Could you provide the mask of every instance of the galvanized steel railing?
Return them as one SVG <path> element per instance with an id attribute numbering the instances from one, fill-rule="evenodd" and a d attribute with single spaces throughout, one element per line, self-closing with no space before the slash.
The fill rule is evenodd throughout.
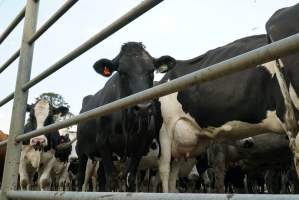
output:
<path id="1" fill-rule="evenodd" d="M 39 1 L 37 0 L 27 0 L 26 11 L 24 9 L 25 18 L 21 48 L 8 59 L 0 68 L 0 72 L 4 71 L 19 55 L 20 57 L 15 92 L 9 95 L 0 102 L 0 107 L 12 99 L 15 98 L 12 112 L 9 138 L 7 144 L 7 151 L 4 170 L 4 174 L 2 184 L 1 199 L 8 199 L 7 192 L 10 191 L 16 190 L 17 187 L 18 169 L 21 147 L 21 143 L 16 143 L 15 139 L 19 134 L 24 132 L 25 112 L 25 108 L 27 104 L 28 93 L 28 89 L 39 82 L 65 65 L 117 31 L 149 10 L 161 2 L 163 0 L 145 0 L 137 6 L 110 25 L 68 54 L 45 71 L 30 81 L 30 76 L 32 61 L 34 43 L 33 42 L 40 36 L 53 24 L 73 5 L 78 1 L 76 0 L 70 0 L 63 5 L 38 31 L 35 31 Z M 10 25 L 8 31 L 3 32 L 5 38 L 13 28 Z M 13 20 L 20 22 L 20 18 L 18 14 L 17 20 Z M 13 22 L 13 26 L 15 27 L 17 23 Z"/>
<path id="2" fill-rule="evenodd" d="M 164 0 L 145 0 L 137 6 L 68 54 L 54 64 L 46 70 L 31 80 L 30 75 L 33 51 L 33 42 L 40 36 L 66 12 L 78 0 L 70 0 L 63 5 L 38 31 L 35 32 L 39 0 L 27 0 L 25 16 L 25 22 L 21 49 L 14 54 L 6 63 L 13 62 L 13 58 L 20 56 L 16 87 L 15 92 L 10 95 L 0 102 L 0 107 L 15 97 L 14 103 L 9 137 L 8 141 L 1 142 L 0 146 L 7 144 L 7 150 L 3 180 L 2 185 L 1 199 L 72 199 L 145 199 L 178 199 L 185 198 L 190 200 L 200 198 L 209 200 L 216 199 L 248 199 L 252 197 L 256 199 L 294 199 L 298 196 L 286 195 L 271 196 L 242 195 L 178 194 L 158 194 L 100 193 L 51 192 L 47 192 L 15 191 L 17 187 L 18 167 L 20 157 L 21 145 L 21 141 L 62 128 L 84 121 L 116 111 L 156 97 L 163 96 L 181 90 L 194 84 L 202 83 L 235 72 L 247 69 L 248 67 L 264 63 L 278 58 L 288 54 L 294 53 L 299 51 L 299 33 L 284 39 L 222 62 L 184 76 L 179 78 L 144 91 L 113 102 L 63 121 L 59 122 L 25 134 L 21 135 L 24 131 L 25 112 L 25 108 L 27 104 L 28 89 L 41 81 L 97 44 L 105 39 Z"/>

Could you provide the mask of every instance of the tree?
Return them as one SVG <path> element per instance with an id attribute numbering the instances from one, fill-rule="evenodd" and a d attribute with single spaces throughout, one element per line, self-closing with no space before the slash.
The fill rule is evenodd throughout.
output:
<path id="1" fill-rule="evenodd" d="M 68 108 L 70 108 L 69 104 L 67 102 L 66 103 L 64 99 L 61 95 L 54 93 L 50 92 L 48 93 L 44 93 L 40 95 L 40 96 L 36 98 L 36 102 L 37 101 L 42 99 L 48 101 L 50 105 L 51 105 L 56 108 L 61 107 L 59 106 L 64 106 Z"/>

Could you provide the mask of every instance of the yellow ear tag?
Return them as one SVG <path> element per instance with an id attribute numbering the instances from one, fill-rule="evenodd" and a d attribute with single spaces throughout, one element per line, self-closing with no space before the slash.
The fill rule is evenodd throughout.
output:
<path id="1" fill-rule="evenodd" d="M 103 72 L 103 73 L 105 76 L 109 76 L 111 73 L 108 67 L 105 66 Z"/>

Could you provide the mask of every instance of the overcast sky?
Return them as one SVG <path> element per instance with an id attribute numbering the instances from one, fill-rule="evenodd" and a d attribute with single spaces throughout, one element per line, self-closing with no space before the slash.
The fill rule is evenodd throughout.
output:
<path id="1" fill-rule="evenodd" d="M 89 94 L 94 94 L 101 88 L 107 79 L 102 77 L 95 72 L 92 67 L 95 61 L 102 58 L 112 59 L 117 55 L 122 44 L 129 41 L 143 42 L 150 54 L 156 58 L 166 54 L 178 59 L 188 59 L 201 54 L 209 50 L 226 44 L 240 38 L 251 35 L 265 33 L 265 22 L 277 9 L 293 5 L 299 1 L 293 0 L 166 0 L 161 3 L 107 39 L 73 61 L 31 89 L 28 102 L 32 103 L 36 97 L 45 92 L 54 92 L 62 95 L 69 104 L 73 113 L 77 115 L 80 110 L 83 97 Z M 33 78 L 119 17 L 141 2 L 141 0 L 111 0 L 107 1 L 93 0 L 80 0 L 53 26 L 35 43 L 34 54 L 31 77 Z M 26 3 L 25 0 L 0 0 L 0 34 Z M 0 66 L 20 47 L 23 25 L 23 20 L 14 31 L 0 46 Z M 0 74 L 0 96 L 1 100 L 14 90 L 18 59 L 6 70 Z M 51 1 L 41 0 L 40 4 L 37 27 L 39 27 L 62 5 L 64 1 Z M 12 105 L 12 101 L 0 108 L 0 130 L 8 132 L 9 128 Z"/>

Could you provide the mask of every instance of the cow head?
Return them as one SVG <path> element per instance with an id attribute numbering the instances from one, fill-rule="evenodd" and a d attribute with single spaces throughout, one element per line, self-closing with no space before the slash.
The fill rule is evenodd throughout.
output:
<path id="1" fill-rule="evenodd" d="M 175 66 L 175 59 L 169 56 L 164 56 L 158 59 L 153 58 L 145 49 L 144 45 L 142 43 L 130 42 L 123 45 L 120 52 L 117 57 L 112 60 L 104 59 L 98 60 L 93 66 L 96 72 L 108 78 L 115 71 L 117 71 L 119 77 L 121 97 L 124 97 L 144 90 L 153 87 L 154 70 L 158 70 L 159 72 L 164 73 L 170 69 Z M 132 108 L 134 112 L 138 114 L 142 114 L 147 113 L 150 109 L 152 105 L 152 101 L 138 104 Z"/>
<path id="2" fill-rule="evenodd" d="M 55 157 L 61 161 L 62 162 L 67 162 L 70 154 L 71 154 L 72 148 L 71 144 L 69 147 L 65 148 L 58 149 L 57 147 L 57 150 L 55 152 Z M 58 145 L 64 145 L 70 142 L 70 139 L 68 134 L 64 134 L 66 135 L 60 135 L 58 141 Z"/>
<path id="3" fill-rule="evenodd" d="M 31 105 L 27 105 L 27 110 L 30 114 L 28 122 L 25 127 L 25 132 L 26 132 L 38 129 L 51 124 L 55 122 L 54 121 L 53 116 L 59 114 L 64 115 L 68 113 L 68 108 L 62 106 L 58 108 L 55 108 L 50 105 L 46 100 L 40 100 L 35 103 L 35 104 Z M 48 145 L 49 143 L 48 139 L 45 135 L 41 135 L 41 136 L 34 137 L 30 139 L 30 145 L 36 147 L 44 147 Z"/>

